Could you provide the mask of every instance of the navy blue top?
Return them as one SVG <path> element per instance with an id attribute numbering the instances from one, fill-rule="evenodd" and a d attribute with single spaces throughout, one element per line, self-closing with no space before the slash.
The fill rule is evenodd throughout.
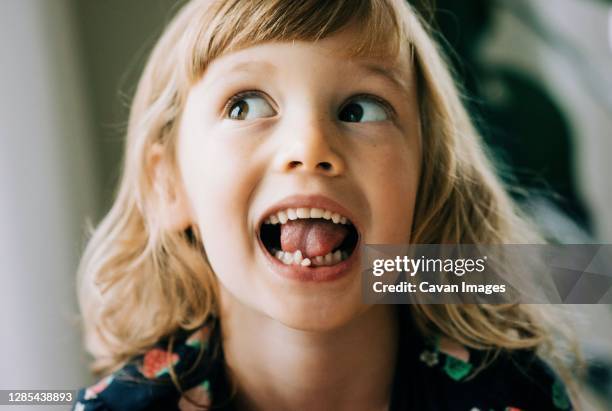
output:
<path id="1" fill-rule="evenodd" d="M 405 314 L 400 329 L 400 347 L 391 396 L 390 411 L 410 410 L 429 411 L 546 411 L 573 410 L 564 387 L 551 369 L 530 350 L 504 351 L 486 368 L 473 375 L 474 368 L 484 359 L 487 352 L 469 349 L 469 363 L 438 350 L 436 342 L 425 341 Z M 135 358 L 118 371 L 104 378 L 93 386 L 80 390 L 73 406 L 74 411 L 129 411 L 152 410 L 176 411 L 213 410 L 234 411 L 232 391 L 225 371 L 223 350 L 220 341 L 219 322 L 212 318 L 195 331 L 187 332 L 183 330 L 176 334 L 172 349 L 168 351 L 169 339 L 162 340 L 145 354 Z M 169 364 L 173 364 L 175 375 L 179 377 L 182 393 L 177 389 L 170 376 Z"/>

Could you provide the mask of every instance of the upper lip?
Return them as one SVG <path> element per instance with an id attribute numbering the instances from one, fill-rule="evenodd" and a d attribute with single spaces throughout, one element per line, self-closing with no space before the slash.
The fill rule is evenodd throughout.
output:
<path id="1" fill-rule="evenodd" d="M 336 201 L 323 195 L 317 194 L 304 195 L 302 194 L 287 197 L 274 204 L 264 211 L 258 222 L 258 229 L 262 225 L 265 219 L 276 212 L 290 208 L 319 208 L 331 211 L 339 214 L 347 218 L 356 228 L 360 233 L 359 222 L 351 211 Z"/>

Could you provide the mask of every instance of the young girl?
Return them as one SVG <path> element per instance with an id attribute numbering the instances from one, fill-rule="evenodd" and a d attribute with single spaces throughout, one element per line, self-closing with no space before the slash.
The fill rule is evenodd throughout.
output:
<path id="1" fill-rule="evenodd" d="M 541 358 L 554 359 L 552 329 L 540 309 L 521 305 L 366 305 L 362 302 L 359 262 L 362 244 L 523 243 L 538 240 L 516 210 L 492 171 L 440 53 L 412 8 L 401 0 L 302 1 L 196 0 L 186 5 L 167 28 L 148 61 L 132 104 L 123 176 L 116 201 L 88 244 L 80 269 L 79 292 L 87 347 L 94 357 L 93 371 L 103 377 L 98 384 L 80 391 L 74 410 L 466 410 L 570 410 L 573 406 L 557 374 Z"/>

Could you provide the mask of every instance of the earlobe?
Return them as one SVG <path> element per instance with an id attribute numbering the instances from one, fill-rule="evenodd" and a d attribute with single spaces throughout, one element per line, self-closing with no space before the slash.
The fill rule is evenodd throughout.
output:
<path id="1" fill-rule="evenodd" d="M 181 178 L 179 173 L 170 169 L 169 163 L 164 156 L 166 155 L 165 148 L 160 144 L 155 143 L 151 148 L 148 160 L 148 167 L 153 189 L 152 198 L 154 205 L 153 210 L 158 213 L 158 217 L 163 229 L 170 231 L 183 231 L 193 224 L 192 214 L 190 204 Z"/>

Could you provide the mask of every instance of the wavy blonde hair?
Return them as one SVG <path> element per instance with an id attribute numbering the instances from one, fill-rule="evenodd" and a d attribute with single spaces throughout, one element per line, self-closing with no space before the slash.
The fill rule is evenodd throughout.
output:
<path id="1" fill-rule="evenodd" d="M 298 40 L 313 41 L 330 36 L 351 25 L 359 28 L 351 53 L 355 55 L 377 55 L 395 57 L 407 47 L 417 74 L 423 141 L 423 163 L 411 238 L 413 243 L 476 243 L 485 244 L 528 243 L 541 241 L 520 215 L 496 176 L 462 102 L 447 65 L 425 24 L 408 4 L 398 0 L 303 1 L 269 0 L 194 0 L 185 5 L 169 25 L 153 50 L 137 88 L 130 113 L 122 177 L 117 197 L 111 209 L 95 230 L 87 246 L 79 268 L 79 296 L 87 349 L 94 357 L 93 372 L 103 374 L 119 368 L 130 358 L 143 352 L 161 338 L 172 334 L 180 328 L 191 329 L 202 323 L 216 308 L 216 281 L 196 232 L 166 232 L 156 219 L 159 204 L 164 201 L 163 191 L 150 175 L 149 152 L 154 145 L 162 145 L 167 153 L 168 169 L 175 171 L 170 179 L 179 179 L 175 155 L 178 125 L 187 94 L 213 60 L 223 54 L 265 42 Z M 542 348 L 551 345 L 551 321 L 528 305 L 415 305 L 410 308 L 423 334 L 442 333 L 464 345 L 480 349 Z"/>

